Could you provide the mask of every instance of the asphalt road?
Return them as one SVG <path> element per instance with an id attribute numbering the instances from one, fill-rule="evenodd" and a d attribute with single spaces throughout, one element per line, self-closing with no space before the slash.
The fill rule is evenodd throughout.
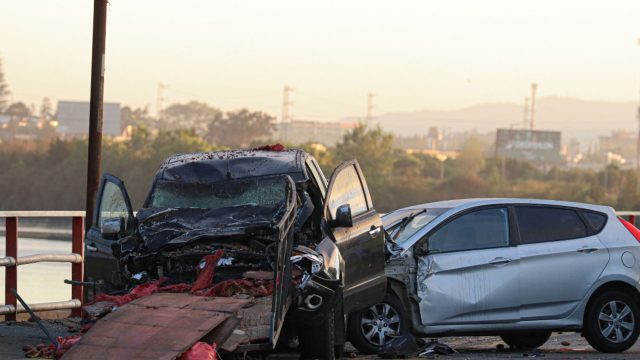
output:
<path id="1" fill-rule="evenodd" d="M 621 354 L 604 354 L 593 350 L 579 334 L 571 333 L 555 333 L 551 338 L 542 348 L 535 352 L 511 351 L 507 349 L 497 350 L 498 344 L 503 344 L 498 337 L 460 337 L 442 338 L 438 341 L 448 344 L 458 352 L 450 355 L 438 355 L 434 357 L 442 360 L 451 359 L 480 359 L 484 360 L 495 359 L 568 359 L 640 359 L 640 342 L 636 343 L 630 350 Z M 28 322 L 19 323 L 0 323 L 0 359 L 24 359 L 21 349 L 22 345 L 34 345 L 47 340 L 34 323 Z M 77 327 L 78 323 L 67 320 L 57 320 L 55 321 L 47 321 L 47 326 L 54 335 L 72 335 L 69 330 Z M 380 359 L 376 356 L 366 356 L 355 353 L 351 354 L 347 353 L 351 358 L 364 360 Z M 281 357 L 289 359 L 296 357 L 292 354 Z M 280 358 L 278 355 L 271 358 Z M 412 359 L 421 359 L 416 357 Z"/>
<path id="2" fill-rule="evenodd" d="M 438 341 L 448 344 L 458 352 L 450 355 L 439 355 L 434 358 L 441 359 L 527 359 L 531 358 L 542 359 L 634 359 L 640 359 L 640 342 L 636 343 L 631 349 L 624 353 L 620 354 L 607 354 L 599 353 L 589 346 L 585 339 L 578 334 L 574 333 L 554 333 L 550 340 L 542 347 L 538 350 L 533 352 L 511 351 L 507 348 L 503 350 L 497 350 L 500 344 L 504 345 L 500 338 L 496 337 L 460 337 L 442 338 Z M 376 359 L 376 356 L 358 356 L 359 359 Z"/>

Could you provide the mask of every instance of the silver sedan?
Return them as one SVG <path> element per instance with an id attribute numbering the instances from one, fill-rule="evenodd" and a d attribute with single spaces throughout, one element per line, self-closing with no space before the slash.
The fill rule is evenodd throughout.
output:
<path id="1" fill-rule="evenodd" d="M 547 341 L 552 331 L 580 331 L 594 348 L 603 352 L 622 352 L 634 345 L 640 332 L 640 231 L 631 224 L 618 217 L 610 207 L 568 202 L 520 199 L 465 199 L 424 204 L 401 209 L 384 216 L 388 254 L 386 272 L 389 281 L 388 292 L 384 302 L 350 315 L 349 322 L 349 337 L 354 346 L 364 353 L 376 353 L 394 336 L 410 332 L 418 336 L 431 337 L 458 335 L 499 335 L 510 346 L 517 349 L 537 348 Z"/>

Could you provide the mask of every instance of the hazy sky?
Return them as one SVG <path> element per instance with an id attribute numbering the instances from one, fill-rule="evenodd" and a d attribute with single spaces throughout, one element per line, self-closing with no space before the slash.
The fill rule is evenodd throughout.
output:
<path id="1" fill-rule="evenodd" d="M 420 109 L 451 109 L 483 102 L 522 102 L 532 81 L 539 83 L 539 94 L 618 101 L 637 100 L 640 85 L 640 0 L 559 0 L 375 1 L 369 0 L 313 1 L 112 0 L 108 15 L 105 100 L 155 109 L 157 84 L 162 81 L 170 87 L 165 91 L 166 103 L 196 98 L 227 110 L 246 106 L 280 116 L 283 85 L 295 86 L 293 116 L 297 118 L 334 120 L 346 116 L 365 116 L 367 92 L 376 92 L 376 113 Z M 0 0 L 0 55 L 14 98 L 38 105 L 41 98 L 89 100 L 92 0 Z"/>

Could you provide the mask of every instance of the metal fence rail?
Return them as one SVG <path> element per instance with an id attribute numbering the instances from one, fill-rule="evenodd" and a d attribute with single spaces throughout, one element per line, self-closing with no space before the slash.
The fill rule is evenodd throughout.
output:
<path id="1" fill-rule="evenodd" d="M 15 320 L 17 313 L 25 312 L 24 308 L 17 304 L 17 300 L 10 289 L 18 289 L 17 266 L 43 262 L 66 262 L 72 264 L 72 281 L 83 282 L 84 266 L 84 219 L 85 213 L 81 211 L 6 211 L 0 213 L 0 217 L 5 217 L 5 257 L 0 258 L 0 266 L 6 267 L 5 278 L 5 304 L 0 306 L 0 315 L 5 315 L 5 320 Z M 27 217 L 51 217 L 72 217 L 72 254 L 50 254 L 44 253 L 18 257 L 18 219 Z M 83 297 L 83 288 L 79 285 L 71 285 L 71 300 L 33 304 L 28 305 L 35 311 L 43 311 L 65 309 L 72 309 L 72 316 L 80 316 Z"/>
<path id="2" fill-rule="evenodd" d="M 17 289 L 18 285 L 17 266 L 43 262 L 64 262 L 72 264 L 72 280 L 75 284 L 71 284 L 71 300 L 33 304 L 28 305 L 35 311 L 43 311 L 65 309 L 72 309 L 72 316 L 80 316 L 82 303 L 84 295 L 82 286 L 77 283 L 83 282 L 84 268 L 84 223 L 85 211 L 0 211 L 0 218 L 5 218 L 5 240 L 6 244 L 5 251 L 5 257 L 0 258 L 0 266 L 6 267 L 5 278 L 5 304 L 0 306 L 0 315 L 5 315 L 5 320 L 14 320 L 17 313 L 25 312 L 24 308 L 17 304 L 17 300 L 10 289 Z M 18 257 L 18 219 L 26 217 L 68 217 L 72 218 L 72 254 L 37 254 Z M 617 215 L 625 218 L 633 224 L 636 225 L 636 218 L 640 218 L 640 211 L 618 211 Z"/>

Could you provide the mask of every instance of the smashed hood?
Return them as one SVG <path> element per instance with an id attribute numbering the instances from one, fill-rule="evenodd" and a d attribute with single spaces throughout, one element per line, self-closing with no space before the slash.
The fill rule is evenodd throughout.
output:
<path id="1" fill-rule="evenodd" d="M 148 252 L 154 252 L 166 247 L 183 245 L 189 242 L 213 237 L 249 234 L 264 234 L 271 233 L 276 230 L 277 224 L 286 211 L 284 203 L 279 206 L 265 206 L 245 205 L 215 209 L 187 208 L 167 208 L 163 209 L 143 208 L 137 213 L 138 227 L 138 232 Z"/>

